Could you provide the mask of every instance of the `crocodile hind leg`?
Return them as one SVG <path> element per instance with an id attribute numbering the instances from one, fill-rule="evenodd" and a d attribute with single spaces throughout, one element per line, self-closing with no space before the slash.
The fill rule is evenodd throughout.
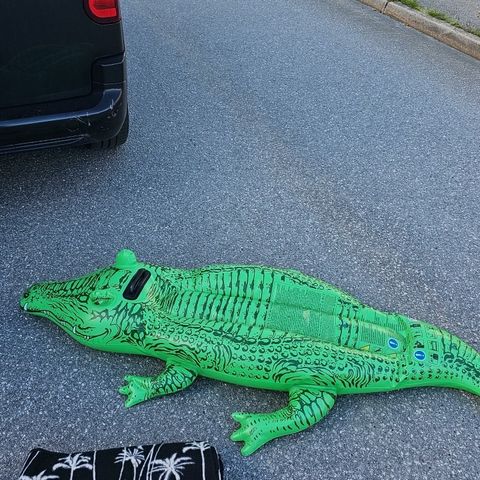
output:
<path id="1" fill-rule="evenodd" d="M 125 376 L 124 380 L 128 383 L 120 388 L 118 392 L 128 396 L 124 404 L 127 408 L 147 400 L 157 397 L 177 392 L 186 388 L 192 384 L 196 378 L 196 373 L 183 367 L 169 363 L 167 363 L 166 367 L 158 376 L 146 377 L 131 375 Z"/>
<path id="2" fill-rule="evenodd" d="M 336 394 L 324 391 L 316 387 L 295 387 L 290 390 L 288 406 L 270 413 L 233 413 L 231 418 L 240 423 L 240 427 L 231 436 L 232 441 L 243 441 L 244 443 L 241 453 L 246 456 L 251 454 L 267 442 L 275 438 L 301 431 L 313 425 L 326 416 L 335 403 Z"/>

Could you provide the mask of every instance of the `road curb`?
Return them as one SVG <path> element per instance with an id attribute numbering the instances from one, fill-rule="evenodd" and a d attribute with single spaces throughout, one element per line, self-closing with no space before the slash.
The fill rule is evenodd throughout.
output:
<path id="1" fill-rule="evenodd" d="M 479 60 L 480 60 L 480 37 L 476 36 L 442 21 L 438 20 L 423 13 L 393 1 L 381 0 L 359 0 L 363 3 L 371 7 L 380 12 L 389 16 L 450 46 Z"/>
<path id="2" fill-rule="evenodd" d="M 385 8 L 389 2 L 387 1 L 389 0 L 360 0 L 362 4 L 363 3 L 381 12 L 382 13 L 384 13 Z"/>

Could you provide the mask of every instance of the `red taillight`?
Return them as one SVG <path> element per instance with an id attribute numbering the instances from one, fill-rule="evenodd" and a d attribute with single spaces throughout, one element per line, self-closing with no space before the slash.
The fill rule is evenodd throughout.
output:
<path id="1" fill-rule="evenodd" d="M 96 20 L 103 22 L 109 22 L 116 21 L 120 18 L 119 11 L 118 0 L 87 0 L 86 3 L 87 9 L 91 16 Z"/>

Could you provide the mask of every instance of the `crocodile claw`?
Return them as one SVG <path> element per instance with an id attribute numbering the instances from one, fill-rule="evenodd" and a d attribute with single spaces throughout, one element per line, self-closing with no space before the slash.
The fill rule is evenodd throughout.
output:
<path id="1" fill-rule="evenodd" d="M 241 450 L 242 455 L 247 456 L 253 453 L 267 442 L 272 439 L 269 426 L 262 414 L 251 414 L 238 412 L 234 412 L 231 417 L 237 422 L 240 423 L 240 427 L 230 435 L 230 440 L 238 442 L 244 442 L 244 445 Z"/>
<path id="2" fill-rule="evenodd" d="M 145 377 L 130 375 L 124 377 L 124 379 L 127 384 L 120 387 L 118 391 L 122 394 L 127 396 L 125 403 L 125 407 L 128 408 L 149 399 L 150 389 L 150 383 L 151 379 L 149 377 Z"/>

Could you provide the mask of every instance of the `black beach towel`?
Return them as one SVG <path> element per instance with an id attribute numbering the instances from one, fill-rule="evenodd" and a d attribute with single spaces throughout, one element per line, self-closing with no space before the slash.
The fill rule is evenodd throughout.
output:
<path id="1" fill-rule="evenodd" d="M 223 470 L 220 458 L 215 448 L 204 442 L 191 442 L 189 443 L 175 443 L 127 447 L 76 453 L 61 453 L 53 452 L 42 449 L 34 449 L 28 454 L 19 480 L 223 480 Z"/>

